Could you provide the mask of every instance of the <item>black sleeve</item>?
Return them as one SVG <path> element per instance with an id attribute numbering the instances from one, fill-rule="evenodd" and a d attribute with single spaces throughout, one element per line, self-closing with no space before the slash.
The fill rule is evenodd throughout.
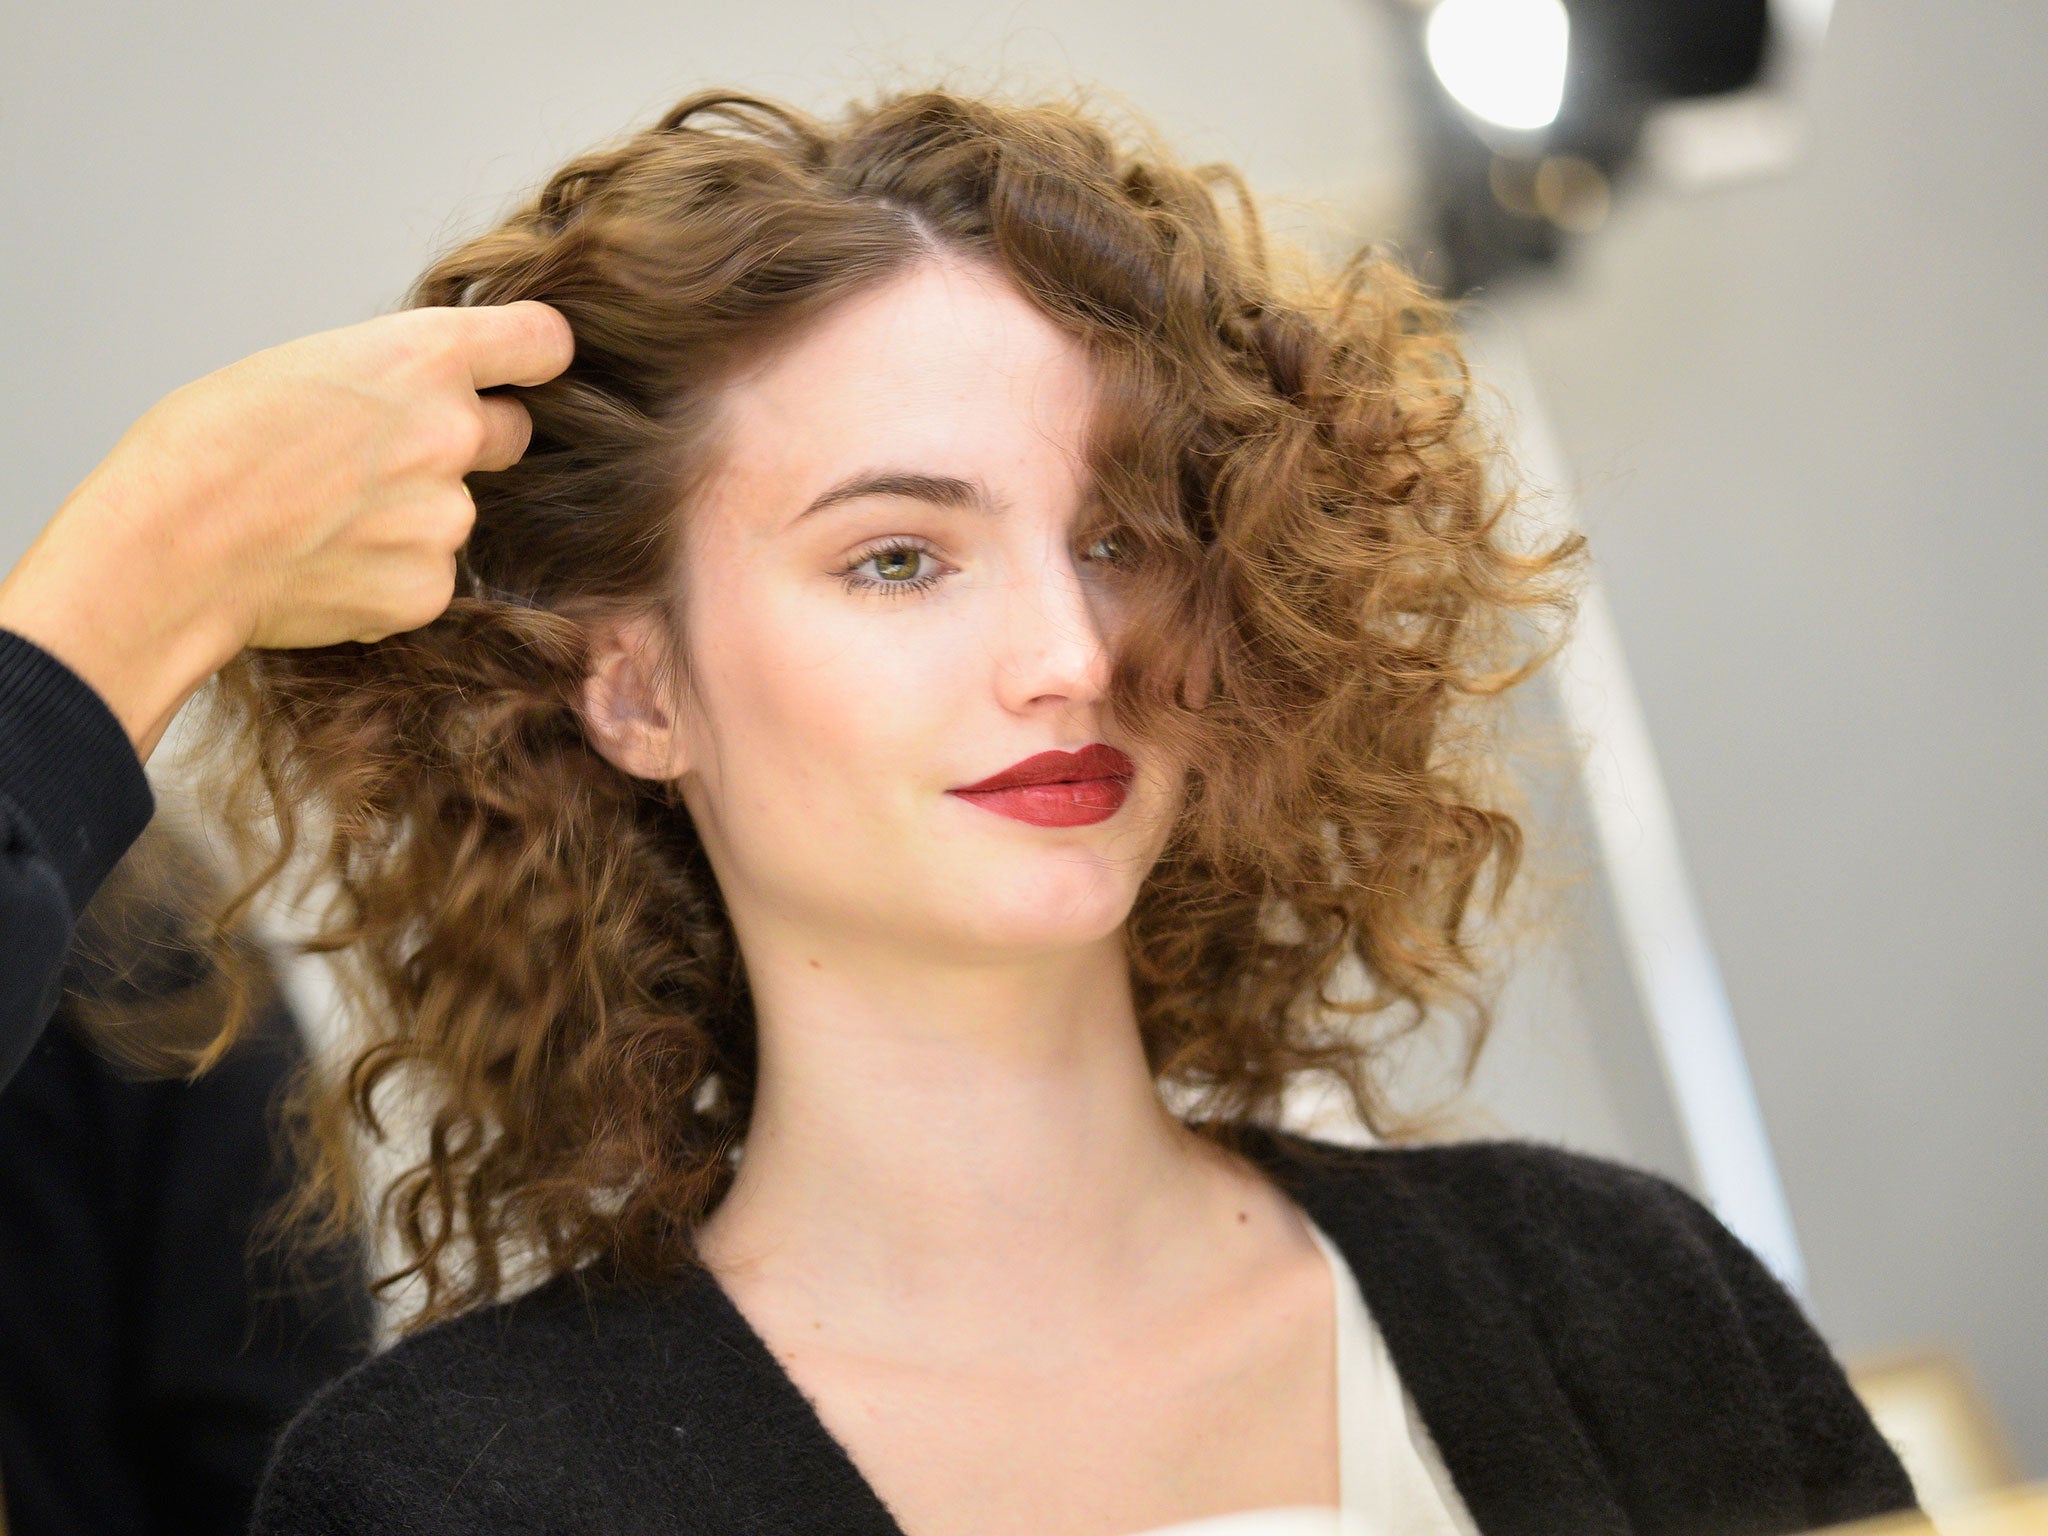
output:
<path id="1" fill-rule="evenodd" d="M 1829 1347 L 1796 1300 L 1760 1259 L 1705 1206 L 1677 1185 L 1660 1182 L 1667 1197 L 1712 1254 L 1722 1280 L 1734 1298 L 1765 1370 L 1770 1376 L 1796 1452 L 1796 1465 L 1811 1523 L 1815 1528 L 1917 1509 L 1916 1493 L 1895 1449 L 1884 1438 Z"/>
<path id="2" fill-rule="evenodd" d="M 279 1094 L 306 1055 L 294 1017 L 280 1001 L 264 1012 L 255 1031 L 199 1079 L 148 1085 L 159 1099 L 143 1248 L 146 1282 L 139 1339 L 137 1414 L 158 1484 L 157 1507 L 169 1525 L 185 1531 L 245 1530 L 259 1479 L 278 1433 L 315 1390 L 370 1354 L 375 1324 L 362 1251 L 352 1245 L 305 1254 L 302 1267 L 250 1242 L 260 1217 L 285 1193 L 297 1170 L 275 1128 Z"/>
<path id="3" fill-rule="evenodd" d="M 1660 1175 L 1558 1147 L 1505 1142 L 1436 1149 L 1459 1205 L 1497 1257 L 1502 1286 L 1550 1365 L 1556 1385 L 1632 1530 L 1775 1536 L 1916 1508 L 1911 1481 L 1813 1322 L 1769 1269 L 1690 1192 Z"/>
<path id="4" fill-rule="evenodd" d="M 176 1531 L 194 1536 L 240 1536 L 246 1529 L 261 1469 L 281 1428 L 319 1386 L 367 1355 L 375 1326 L 360 1249 L 310 1250 L 302 1273 L 250 1242 L 259 1215 L 281 1194 L 294 1169 L 286 1145 L 271 1135 L 272 1105 L 305 1053 L 287 1007 L 271 1005 L 211 1070 L 197 1079 L 139 1077 L 100 1054 L 76 1013 L 75 978 L 50 1025 L 0 1098 L 0 1451 L 9 1519 L 23 1531 Z"/>
<path id="5" fill-rule="evenodd" d="M 50 1018 L 58 999 L 61 971 L 77 915 L 153 815 L 154 801 L 146 776 L 124 729 L 98 694 L 53 656 L 19 635 L 0 629 L 0 941 L 0 1087 L 11 1078 Z"/>

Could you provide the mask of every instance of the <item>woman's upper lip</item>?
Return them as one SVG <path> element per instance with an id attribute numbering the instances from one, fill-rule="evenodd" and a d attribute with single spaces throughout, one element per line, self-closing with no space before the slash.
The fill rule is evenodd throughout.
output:
<path id="1" fill-rule="evenodd" d="M 1050 750 L 1028 757 L 981 781 L 958 788 L 955 792 L 979 792 L 1036 784 L 1097 779 L 1131 778 L 1135 773 L 1135 765 L 1126 754 L 1103 743 L 1090 743 L 1077 752 Z"/>

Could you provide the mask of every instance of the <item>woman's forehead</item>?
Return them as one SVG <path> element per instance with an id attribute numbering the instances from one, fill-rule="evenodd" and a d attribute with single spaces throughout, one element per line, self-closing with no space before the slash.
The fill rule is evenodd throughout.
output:
<path id="1" fill-rule="evenodd" d="M 1004 275 L 979 265 L 934 261 L 840 303 L 766 363 L 737 377 L 721 393 L 726 492 L 753 500 L 765 495 L 791 502 L 790 515 L 862 466 L 968 478 L 1025 474 L 1078 457 L 1094 401 L 1095 379 L 1084 346 L 1037 310 Z"/>

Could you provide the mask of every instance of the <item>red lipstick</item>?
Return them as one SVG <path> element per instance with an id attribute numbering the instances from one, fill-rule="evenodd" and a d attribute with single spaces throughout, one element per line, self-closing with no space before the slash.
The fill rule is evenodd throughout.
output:
<path id="1" fill-rule="evenodd" d="M 1055 826 L 1087 825 L 1104 820 L 1121 808 L 1136 766 L 1125 753 L 1101 743 L 1092 743 L 1075 753 L 1054 750 L 1038 753 L 976 783 L 947 791 L 993 812 L 1036 825 Z"/>

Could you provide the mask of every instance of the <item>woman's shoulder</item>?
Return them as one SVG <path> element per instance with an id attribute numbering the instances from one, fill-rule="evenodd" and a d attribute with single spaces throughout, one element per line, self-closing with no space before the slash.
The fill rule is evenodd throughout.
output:
<path id="1" fill-rule="evenodd" d="M 1721 1225 L 1708 1209 L 1679 1183 L 1661 1174 L 1595 1154 L 1530 1139 L 1360 1145 L 1284 1130 L 1260 1127 L 1251 1132 L 1253 1155 L 1294 1189 L 1337 1204 L 1424 1209 L 1439 1230 L 1455 1226 L 1480 1239 L 1615 1239 L 1647 1229 L 1667 1234 L 1673 1227 L 1697 1232 Z"/>
<path id="2" fill-rule="evenodd" d="M 1487 1276 L 1486 1292 L 1551 1325 L 1578 1314 L 1597 1315 L 1608 1330 L 1637 1323 L 1644 1333 L 1668 1331 L 1678 1302 L 1697 1326 L 1718 1320 L 1731 1346 L 1811 1334 L 1810 1325 L 1783 1283 L 1702 1201 L 1669 1177 L 1607 1158 L 1532 1140 L 1509 1139 L 1432 1144 L 1356 1146 L 1284 1131 L 1261 1132 L 1254 1154 L 1358 1262 L 1430 1289 L 1448 1272 Z"/>
<path id="3" fill-rule="evenodd" d="M 1764 1525 L 1805 1529 L 1913 1506 L 1912 1486 L 1823 1338 L 1781 1280 L 1699 1200 L 1670 1178 L 1604 1158 L 1526 1140 L 1363 1148 L 1278 1132 L 1261 1142 L 1269 1166 L 1351 1259 L 1402 1372 L 1454 1461 L 1494 1430 L 1526 1435 L 1539 1425 L 1592 1452 L 1612 1488 L 1634 1502 L 1631 1524 L 1678 1525 L 1673 1511 L 1707 1512 L 1734 1497 Z M 1461 1483 L 1512 1508 L 1515 1479 L 1468 1455 Z"/>
<path id="4" fill-rule="evenodd" d="M 1726 1230 L 1708 1207 L 1680 1183 L 1662 1174 L 1607 1157 L 1535 1140 L 1501 1139 L 1422 1146 L 1377 1148 L 1375 1162 L 1391 1176 L 1454 1203 L 1462 1217 L 1477 1229 L 1524 1243 L 1558 1243 L 1576 1250 L 1584 1243 L 1630 1243 L 1648 1236 L 1661 1248 L 1674 1236 Z"/>
<path id="5" fill-rule="evenodd" d="M 319 1389 L 281 1434 L 263 1478 L 252 1533 L 410 1530 L 418 1510 L 459 1509 L 460 1519 L 436 1530 L 525 1529 L 548 1514 L 557 1499 L 587 1501 L 587 1490 L 616 1459 L 622 1493 L 654 1471 L 645 1439 L 662 1444 L 677 1431 L 662 1421 L 661 1404 L 685 1378 L 696 1288 L 684 1284 L 659 1294 L 590 1287 L 573 1274 L 558 1276 L 512 1299 L 485 1306 L 408 1334 Z"/>

